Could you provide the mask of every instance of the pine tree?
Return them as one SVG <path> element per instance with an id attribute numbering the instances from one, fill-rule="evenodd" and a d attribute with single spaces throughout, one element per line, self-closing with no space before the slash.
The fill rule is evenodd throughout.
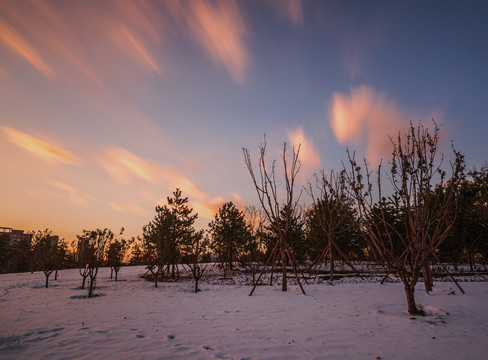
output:
<path id="1" fill-rule="evenodd" d="M 210 228 L 209 232 L 212 239 L 211 247 L 217 256 L 218 260 L 221 262 L 224 269 L 224 278 L 226 277 L 226 269 L 233 270 L 233 263 L 237 260 L 238 255 L 242 248 L 249 240 L 251 236 L 248 226 L 245 219 L 245 214 L 241 211 L 231 202 L 227 202 L 221 207 L 216 215 L 214 220 L 209 223 Z"/>
<path id="2" fill-rule="evenodd" d="M 154 220 L 144 227 L 144 239 L 147 249 L 152 252 L 152 259 L 160 266 L 166 265 L 171 268 L 171 276 L 175 277 L 178 270 L 177 265 L 181 260 L 181 247 L 182 241 L 192 236 L 195 230 L 194 227 L 195 220 L 198 218 L 198 214 L 192 214 L 193 209 L 188 206 L 188 197 L 182 197 L 182 191 L 177 188 L 173 193 L 173 197 L 167 197 L 167 204 L 156 207 L 156 214 Z"/>

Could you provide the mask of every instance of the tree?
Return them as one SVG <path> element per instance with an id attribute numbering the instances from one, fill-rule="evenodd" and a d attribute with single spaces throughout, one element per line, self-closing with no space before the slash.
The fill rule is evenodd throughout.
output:
<path id="1" fill-rule="evenodd" d="M 266 161 L 266 142 L 259 147 L 258 176 L 257 175 L 252 162 L 250 152 L 247 148 L 243 148 L 244 159 L 258 196 L 259 201 L 265 214 L 269 222 L 278 236 L 278 239 L 267 262 L 273 257 L 276 250 L 278 247 L 281 254 L 282 274 L 282 291 L 287 291 L 287 259 L 289 259 L 297 281 L 304 295 L 305 293 L 297 274 L 295 264 L 287 242 L 287 232 L 289 231 L 292 219 L 295 214 L 300 196 L 295 197 L 295 184 L 300 167 L 299 158 L 300 146 L 293 148 L 291 154 L 288 153 L 288 149 L 285 142 L 283 146 L 282 157 L 282 165 L 284 189 L 284 202 L 281 198 L 283 189 L 278 189 L 278 184 L 276 170 L 276 161 L 273 161 L 270 167 Z M 285 219 L 284 225 L 280 220 L 280 212 L 285 209 L 284 219 Z M 255 289 L 256 283 L 251 292 L 250 296 Z"/>
<path id="2" fill-rule="evenodd" d="M 44 274 L 46 278 L 45 287 L 48 288 L 48 284 L 50 275 L 58 268 L 57 264 L 59 256 L 58 247 L 58 240 L 57 236 L 52 236 L 52 231 L 46 228 L 43 232 L 39 230 L 35 232 L 33 238 L 33 250 L 35 261 L 38 267 Z"/>
<path id="3" fill-rule="evenodd" d="M 98 273 L 99 267 L 103 265 L 106 248 L 107 244 L 113 240 L 114 236 L 113 232 L 109 229 L 105 228 L 104 230 L 99 229 L 93 230 L 83 230 L 83 234 L 77 237 L 81 243 L 81 247 L 85 252 L 83 255 L 83 259 L 86 263 L 87 274 L 90 280 L 89 285 L 88 297 L 92 297 L 94 295 L 94 291 L 96 287 L 96 280 Z"/>
<path id="4" fill-rule="evenodd" d="M 125 239 L 115 239 L 109 243 L 107 248 L 106 255 L 107 262 L 111 269 L 111 274 L 110 278 L 113 279 L 113 274 L 115 271 L 115 281 L 117 281 L 118 273 L 120 269 L 129 245 Z M 120 234 L 121 236 L 124 230 L 122 227 Z"/>
<path id="5" fill-rule="evenodd" d="M 404 136 L 400 133 L 391 141 L 393 149 L 388 174 L 394 196 L 399 200 L 394 203 L 397 212 L 402 214 L 403 231 L 398 231 L 388 220 L 386 216 L 387 212 L 383 201 L 373 202 L 375 195 L 380 201 L 383 197 L 382 190 L 382 165 L 378 166 L 376 186 L 374 190 L 368 163 L 364 160 L 364 169 L 357 163 L 353 155 L 349 155 L 350 170 L 346 175 L 369 242 L 372 247 L 388 267 L 389 271 L 398 275 L 403 284 L 408 306 L 408 312 L 413 315 L 418 313 L 414 295 L 416 286 L 422 268 L 428 265 L 431 260 L 436 257 L 435 253 L 447 236 L 453 224 L 452 219 L 449 215 L 455 204 L 453 199 L 458 187 L 460 174 L 464 165 L 463 156 L 453 149 L 455 160 L 451 165 L 450 178 L 442 168 L 443 157 L 438 155 L 439 127 L 434 123 L 433 134 L 420 123 L 416 128 L 412 125 Z M 436 182 L 443 185 L 435 187 Z M 393 241 L 395 237 L 400 241 Z"/>
<path id="6" fill-rule="evenodd" d="M 316 267 L 318 271 L 322 262 L 328 258 L 329 266 L 329 281 L 333 282 L 334 266 L 334 259 L 341 258 L 348 263 L 351 268 L 358 273 L 354 266 L 350 263 L 346 254 L 354 250 L 358 251 L 357 247 L 360 246 L 359 237 L 359 230 L 356 221 L 356 213 L 345 176 L 345 172 L 336 173 L 332 170 L 328 175 L 323 170 L 321 176 L 316 178 L 316 186 L 309 185 L 308 192 L 313 202 L 313 206 L 308 212 L 308 220 L 309 236 L 314 245 L 320 247 L 320 251 L 312 265 Z"/>
<path id="7" fill-rule="evenodd" d="M 171 266 L 171 276 L 175 278 L 175 274 L 178 270 L 177 265 L 181 259 L 181 242 L 194 234 L 194 223 L 199 214 L 192 214 L 193 209 L 188 206 L 188 197 L 182 197 L 182 191 L 177 188 L 173 193 L 173 197 L 167 197 L 167 204 L 156 207 L 156 215 L 154 219 L 143 228 L 143 234 L 146 260 L 150 262 L 149 269 L 153 274 L 156 279 L 155 285 L 157 288 L 157 277 L 162 273 L 163 265 Z"/>
<path id="8" fill-rule="evenodd" d="M 261 263 L 264 263 L 264 253 L 266 245 L 264 241 L 266 229 L 263 210 L 254 205 L 247 205 L 244 211 L 246 224 L 250 234 L 242 248 L 239 258 L 240 265 L 251 273 L 252 277 L 252 284 L 256 285 L 256 275 L 260 268 Z"/>
<path id="9" fill-rule="evenodd" d="M 67 258 L 68 250 L 68 246 L 64 239 L 60 239 L 62 240 L 57 241 L 57 248 L 55 260 L 55 276 L 54 280 L 58 280 L 58 274 L 59 270 L 61 270 L 65 264 Z"/>
<path id="10" fill-rule="evenodd" d="M 0 273 L 7 273 L 9 272 L 11 267 L 10 265 L 12 257 L 12 249 L 8 233 L 4 232 L 0 232 Z"/>
<path id="11" fill-rule="evenodd" d="M 205 252 L 209 243 L 208 239 L 203 236 L 204 232 L 203 230 L 197 231 L 193 229 L 185 238 L 181 240 L 180 245 L 182 256 L 183 261 L 189 268 L 193 278 L 195 282 L 194 289 L 195 294 L 200 291 L 198 285 L 200 280 L 205 272 L 206 268 L 201 262 L 202 256 Z"/>
<path id="12" fill-rule="evenodd" d="M 224 271 L 224 278 L 226 278 L 226 269 L 233 270 L 233 261 L 237 260 L 239 254 L 243 247 L 248 241 L 250 237 L 250 232 L 243 212 L 236 208 L 232 202 L 225 202 L 215 216 L 215 219 L 209 223 L 209 233 L 212 239 L 210 246 L 217 256 L 217 258 L 222 264 Z"/>
<path id="13" fill-rule="evenodd" d="M 129 265 L 141 265 L 145 263 L 144 261 L 143 240 L 139 237 L 135 238 L 132 238 L 129 253 L 130 254 Z"/>

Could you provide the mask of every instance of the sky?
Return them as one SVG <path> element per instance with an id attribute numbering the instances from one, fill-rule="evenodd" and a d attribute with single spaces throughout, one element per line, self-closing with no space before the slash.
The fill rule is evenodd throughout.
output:
<path id="1" fill-rule="evenodd" d="M 432 118 L 441 125 L 443 150 L 448 152 L 451 141 L 465 156 L 469 168 L 482 166 L 488 159 L 488 22 L 488 4 L 484 1 L 312 1 L 302 0 L 148 1 L 0 0 L 0 226 L 27 230 L 49 229 L 70 242 L 83 230 L 108 227 L 115 231 L 125 226 L 127 236 L 140 236 L 142 227 L 154 218 L 156 204 L 163 204 L 178 186 L 199 215 L 199 227 L 205 228 L 223 202 L 232 201 L 241 208 L 258 200 L 242 155 L 242 147 L 248 147 L 256 160 L 259 146 L 266 138 L 269 161 L 278 155 L 283 142 L 300 147 L 300 183 L 312 181 L 314 172 L 339 168 L 349 148 L 375 165 L 390 154 L 388 137 L 405 130 L 409 123 L 429 123 Z"/>

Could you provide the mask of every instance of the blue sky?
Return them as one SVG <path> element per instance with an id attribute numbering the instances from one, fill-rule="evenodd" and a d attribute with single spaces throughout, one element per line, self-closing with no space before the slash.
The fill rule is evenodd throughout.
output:
<path id="1" fill-rule="evenodd" d="M 355 149 L 373 163 L 389 156 L 388 136 L 405 129 L 409 122 L 428 122 L 433 118 L 443 126 L 443 150 L 448 151 L 451 140 L 465 154 L 469 167 L 480 167 L 487 160 L 488 28 L 486 21 L 488 6 L 484 1 L 457 2 L 443 1 L 227 1 L 21 1 L 0 2 L 0 167 L 1 225 L 29 230 L 48 227 L 70 241 L 84 229 L 126 226 L 129 235 L 140 235 L 141 227 L 152 219 L 155 205 L 163 201 L 175 188 L 180 186 L 200 215 L 200 225 L 204 227 L 223 201 L 232 200 L 242 207 L 257 200 L 240 149 L 247 146 L 255 153 L 266 132 L 271 159 L 284 141 L 302 146 L 302 181 L 311 180 L 315 170 L 338 168 L 347 148 Z"/>

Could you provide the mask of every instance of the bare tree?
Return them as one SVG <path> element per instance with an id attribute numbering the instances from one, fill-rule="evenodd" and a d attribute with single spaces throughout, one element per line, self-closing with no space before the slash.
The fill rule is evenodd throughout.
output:
<path id="1" fill-rule="evenodd" d="M 243 252 L 240 254 L 239 259 L 240 265 L 251 273 L 252 277 L 252 284 L 256 285 L 256 275 L 258 274 L 260 267 L 264 262 L 263 258 L 264 256 L 264 250 L 263 237 L 266 230 L 265 227 L 265 215 L 260 207 L 253 205 L 247 205 L 244 211 L 246 223 L 250 233 L 248 240 L 243 247 Z"/>
<path id="2" fill-rule="evenodd" d="M 33 251 L 36 263 L 39 268 L 44 274 L 46 278 L 45 287 L 48 288 L 48 281 L 50 276 L 57 268 L 58 246 L 58 237 L 52 235 L 52 233 L 48 228 L 43 231 L 38 230 L 35 234 L 33 231 Z"/>
<path id="3" fill-rule="evenodd" d="M 364 160 L 364 169 L 356 162 L 354 155 L 348 154 L 350 169 L 347 176 L 360 215 L 364 222 L 364 228 L 371 246 L 392 273 L 397 274 L 404 286 L 409 314 L 418 314 L 414 293 L 422 267 L 426 266 L 436 255 L 436 251 L 445 239 L 453 223 L 449 213 L 455 205 L 453 196 L 457 190 L 460 173 L 464 165 L 462 154 L 454 150 L 455 161 L 451 165 L 450 179 L 446 178 L 446 172 L 442 170 L 443 156 L 438 154 L 439 127 L 434 123 L 433 134 L 420 123 L 416 128 L 412 125 L 404 136 L 399 133 L 397 137 L 391 140 L 393 148 L 392 157 L 389 163 L 390 167 L 386 173 L 393 190 L 393 205 L 402 222 L 401 226 L 394 226 L 388 219 L 387 202 L 383 196 L 382 185 L 383 178 L 381 163 L 378 167 L 376 185 L 373 189 L 372 172 Z M 443 185 L 435 187 L 436 182 Z M 374 202 L 375 195 L 379 201 Z M 434 191 L 441 192 L 436 195 Z"/>
<path id="4" fill-rule="evenodd" d="M 203 275 L 206 269 L 206 265 L 201 263 L 201 259 L 208 246 L 209 242 L 208 238 L 203 236 L 204 230 L 198 231 L 192 231 L 192 233 L 187 235 L 181 242 L 182 258 L 184 262 L 189 268 L 195 283 L 194 284 L 194 292 L 196 293 L 200 291 L 198 286 L 199 282 Z"/>
<path id="5" fill-rule="evenodd" d="M 356 212 L 353 207 L 354 200 L 351 197 L 350 185 L 346 180 L 346 175 L 344 170 L 338 173 L 332 171 L 328 174 L 323 170 L 320 176 L 316 176 L 316 186 L 309 185 L 307 191 L 313 201 L 313 205 L 308 214 L 310 220 L 319 226 L 326 240 L 326 245 L 321 253 L 310 266 L 308 270 L 317 269 L 317 274 L 323 261 L 328 259 L 329 265 L 329 281 L 332 282 L 334 274 L 334 253 L 338 253 L 341 258 L 361 277 L 346 255 L 337 244 L 337 238 L 342 234 L 347 232 L 349 235 L 354 232 Z"/>
<path id="6" fill-rule="evenodd" d="M 89 286 L 88 297 L 93 297 L 96 284 L 96 280 L 99 268 L 103 263 L 106 246 L 114 237 L 113 232 L 109 229 L 106 228 L 103 230 L 98 229 L 93 231 L 83 230 L 83 235 L 77 237 L 85 244 L 86 250 L 84 258 L 87 262 L 86 268 L 88 269 L 88 276 L 90 279 Z"/>
<path id="7" fill-rule="evenodd" d="M 258 170 L 256 175 L 249 149 L 243 148 L 244 159 L 250 174 L 258 196 L 259 201 L 267 219 L 273 228 L 277 235 L 277 241 L 269 258 L 268 264 L 278 247 L 281 255 L 282 275 L 282 291 L 287 291 L 287 260 L 290 260 L 296 279 L 303 293 L 305 293 L 296 272 L 295 262 L 286 240 L 292 217 L 295 213 L 301 192 L 295 197 L 295 184 L 300 167 L 299 156 L 300 146 L 292 148 L 290 155 L 286 143 L 284 143 L 281 158 L 283 177 L 282 182 L 277 179 L 276 159 L 269 166 L 266 160 L 266 140 L 259 148 Z M 284 210 L 285 224 L 280 221 L 280 214 Z M 251 296 L 258 282 L 259 282 L 259 278 L 250 294 Z M 284 189 L 278 186 L 284 183 Z"/>

